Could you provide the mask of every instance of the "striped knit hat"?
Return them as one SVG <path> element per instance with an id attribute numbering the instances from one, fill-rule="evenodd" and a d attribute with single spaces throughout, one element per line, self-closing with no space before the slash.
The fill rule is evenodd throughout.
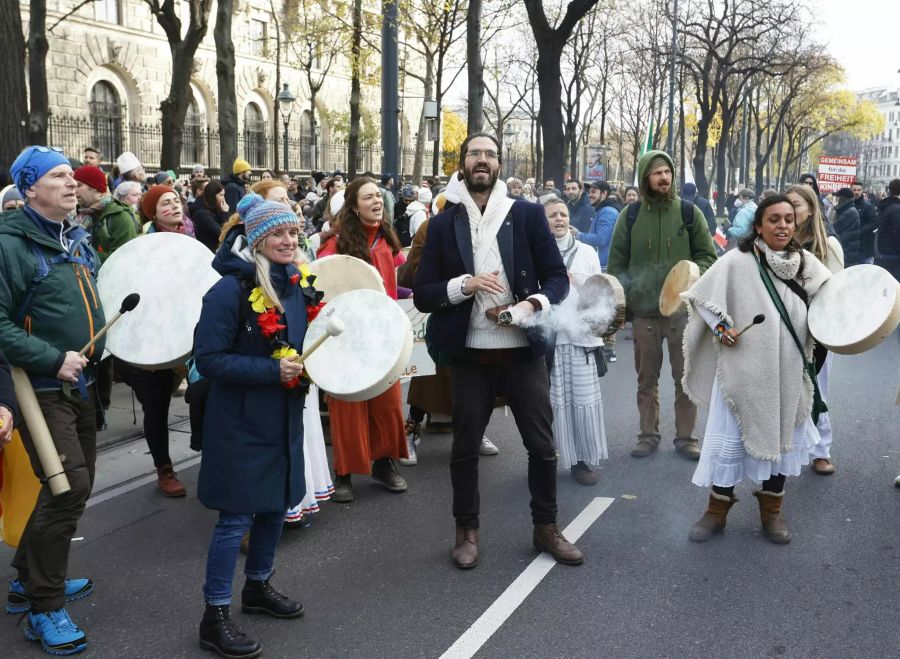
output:
<path id="1" fill-rule="evenodd" d="M 251 248 L 255 248 L 265 237 L 283 227 L 294 227 L 299 228 L 299 220 L 289 207 L 282 203 L 271 201 L 265 201 L 259 194 L 251 193 L 240 199 L 237 210 L 244 220 L 246 238 Z"/>

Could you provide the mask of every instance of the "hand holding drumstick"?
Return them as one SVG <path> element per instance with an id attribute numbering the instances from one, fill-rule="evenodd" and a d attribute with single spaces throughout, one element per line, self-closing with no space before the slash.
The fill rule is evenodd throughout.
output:
<path id="1" fill-rule="evenodd" d="M 737 331 L 732 328 L 724 330 L 720 338 L 720 342 L 727 347 L 733 347 L 737 344 L 739 337 L 752 327 L 765 321 L 765 314 L 758 314 L 753 319 L 753 321 L 741 330 Z"/>

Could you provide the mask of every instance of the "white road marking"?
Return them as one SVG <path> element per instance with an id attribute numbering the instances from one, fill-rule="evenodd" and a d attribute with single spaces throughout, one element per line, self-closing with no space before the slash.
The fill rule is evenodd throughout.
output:
<path id="1" fill-rule="evenodd" d="M 524 601 L 556 564 L 555 560 L 547 553 L 542 553 L 528 566 L 500 596 L 441 657 L 441 659 L 468 659 L 474 656 L 478 651 Z M 567 540 L 574 543 L 608 508 L 616 499 L 596 496 L 586 507 L 566 528 L 563 532 Z"/>
<path id="2" fill-rule="evenodd" d="M 156 472 L 147 475 L 107 489 L 90 498 L 85 506 L 89 508 L 134 490 L 140 487 L 156 482 L 157 478 Z M 174 465 L 180 469 L 186 469 L 200 463 L 201 456 L 197 455 Z"/>

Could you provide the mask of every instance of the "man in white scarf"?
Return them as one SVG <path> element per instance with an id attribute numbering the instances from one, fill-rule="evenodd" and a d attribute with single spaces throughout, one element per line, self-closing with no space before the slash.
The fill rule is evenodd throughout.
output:
<path id="1" fill-rule="evenodd" d="M 581 551 L 562 536 L 556 524 L 556 456 L 552 436 L 552 418 L 544 341 L 539 332 L 528 331 L 521 326 L 529 317 L 562 301 L 568 293 L 568 276 L 542 207 L 508 198 L 506 186 L 499 178 L 501 149 L 495 137 L 480 133 L 468 136 L 460 148 L 459 204 L 431 218 L 422 257 L 416 274 L 414 302 L 419 310 L 430 314 L 427 342 L 437 361 L 453 367 L 454 410 L 451 473 L 454 494 L 453 511 L 456 522 L 456 538 L 452 559 L 462 569 L 475 567 L 479 561 L 479 538 L 478 451 L 497 396 L 506 396 L 529 455 L 528 479 L 534 528 L 533 541 L 538 550 L 550 552 L 558 562 L 576 565 L 583 561 Z M 497 307 L 507 306 L 511 323 L 504 327 L 492 318 Z"/>

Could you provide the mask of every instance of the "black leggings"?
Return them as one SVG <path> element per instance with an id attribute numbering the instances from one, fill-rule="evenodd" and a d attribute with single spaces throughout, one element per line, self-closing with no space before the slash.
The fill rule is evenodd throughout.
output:
<path id="1" fill-rule="evenodd" d="M 762 490 L 767 492 L 776 493 L 783 493 L 786 476 L 778 473 L 762 483 Z M 734 490 L 734 486 L 726 487 L 712 485 L 712 490 L 717 494 L 730 497 L 729 498 L 733 497 Z"/>
<path id="2" fill-rule="evenodd" d="M 125 380 L 132 388 L 142 406 L 143 414 L 143 427 L 148 446 L 156 468 L 171 464 L 169 452 L 168 418 L 174 377 L 174 371 L 170 369 L 152 371 L 143 369 L 130 365 L 125 365 Z M 115 366 L 119 367 L 120 361 Z"/>

